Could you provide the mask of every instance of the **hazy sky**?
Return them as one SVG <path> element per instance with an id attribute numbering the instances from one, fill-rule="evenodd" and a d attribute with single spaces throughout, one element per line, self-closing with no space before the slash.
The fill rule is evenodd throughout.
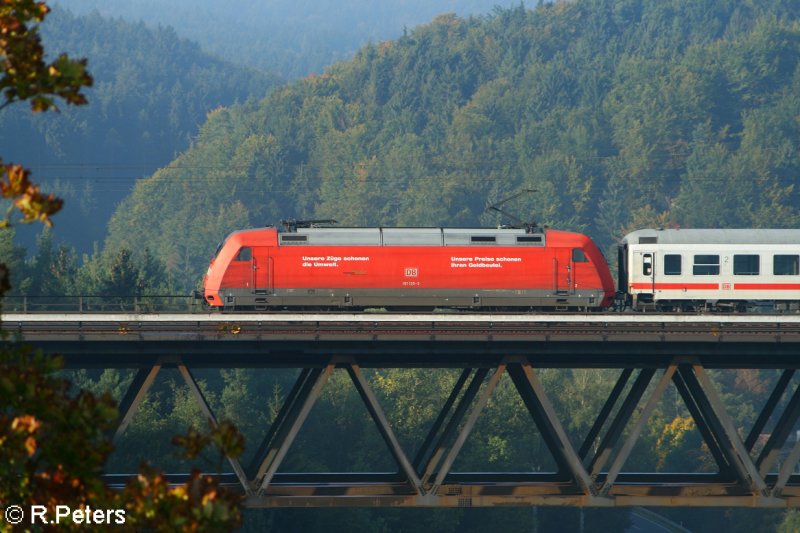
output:
<path id="1" fill-rule="evenodd" d="M 520 6 L 520 0 L 238 0 L 233 3 L 214 0 L 61 0 L 53 3 L 79 14 L 95 10 L 105 16 L 121 17 L 128 20 L 141 20 L 150 25 L 170 25 L 181 36 L 197 41 L 208 51 L 235 62 L 271 71 L 290 78 L 322 71 L 325 66 L 335 61 L 348 58 L 365 43 L 392 39 L 402 35 L 403 31 L 431 21 L 438 14 L 454 12 L 462 16 L 490 14 L 496 6 L 505 7 Z"/>

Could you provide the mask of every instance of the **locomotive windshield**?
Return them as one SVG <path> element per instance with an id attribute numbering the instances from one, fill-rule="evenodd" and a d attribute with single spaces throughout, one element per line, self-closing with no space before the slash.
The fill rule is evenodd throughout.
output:
<path id="1" fill-rule="evenodd" d="M 227 240 L 227 238 L 221 241 L 217 247 L 213 255 L 214 258 L 216 258 L 221 250 L 225 244 Z"/>

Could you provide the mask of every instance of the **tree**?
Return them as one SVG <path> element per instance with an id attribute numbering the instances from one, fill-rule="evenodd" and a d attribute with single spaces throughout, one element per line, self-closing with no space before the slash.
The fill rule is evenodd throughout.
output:
<path id="1" fill-rule="evenodd" d="M 55 108 L 54 97 L 60 97 L 70 104 L 79 105 L 87 103 L 81 89 L 92 85 L 92 79 L 86 70 L 86 60 L 72 60 L 64 53 L 51 63 L 46 63 L 37 25 L 42 22 L 49 11 L 45 3 L 32 0 L 5 0 L 0 6 L 0 85 L 5 101 L 0 104 L 0 111 L 16 101 L 30 100 L 32 111 L 37 112 Z M 51 194 L 42 193 L 39 187 L 30 180 L 30 172 L 19 164 L 4 163 L 0 157 L 0 194 L 11 202 L 8 213 L 0 223 L 0 227 L 8 227 L 14 208 L 21 213 L 22 222 L 42 221 L 48 226 L 52 224 L 50 217 L 59 211 L 63 202 Z M 9 272 L 5 264 L 0 263 L 0 291 L 10 289 L 8 278 Z"/>
<path id="2" fill-rule="evenodd" d="M 15 229 L 12 227 L 0 231 L 0 257 L 4 263 L 0 265 L 0 272 L 4 273 L 3 280 L 0 284 L 0 296 L 10 290 L 12 278 L 10 274 L 13 270 L 14 274 L 13 281 L 18 287 L 26 284 L 24 281 L 20 281 L 23 277 L 23 270 L 26 252 L 24 248 L 14 244 Z"/>
<path id="3" fill-rule="evenodd" d="M 794 510 L 789 510 L 786 514 L 782 522 L 778 526 L 777 531 L 781 533 L 792 533 L 800 531 L 800 511 Z"/>
<path id="4" fill-rule="evenodd" d="M 74 249 L 62 244 L 55 248 L 53 240 L 53 233 L 46 227 L 36 240 L 37 245 L 35 255 L 24 263 L 25 273 L 20 283 L 15 285 L 15 291 L 27 296 L 42 297 L 57 297 L 78 294 L 75 282 L 78 272 L 77 256 Z M 11 271 L 18 277 L 19 268 L 12 268 Z"/>
<path id="5" fill-rule="evenodd" d="M 0 57 L 2 57 L 2 77 L 0 77 L 0 90 L 4 92 L 5 100 L 0 106 L 0 110 L 17 101 L 30 100 L 32 111 L 45 111 L 55 107 L 54 97 L 58 96 L 70 104 L 81 105 L 87 102 L 81 89 L 92 85 L 92 79 L 86 69 L 86 59 L 74 60 L 62 53 L 52 62 L 46 63 L 44 59 L 45 55 L 37 27 L 51 10 L 45 3 L 32 0 L 4 0 L 0 10 Z"/>
<path id="6" fill-rule="evenodd" d="M 0 501 L 10 503 L 22 512 L 32 530 L 48 529 L 47 522 L 37 524 L 24 512 L 36 505 L 46 507 L 48 520 L 55 520 L 57 505 L 67 506 L 71 512 L 58 523 L 60 529 L 84 529 L 89 508 L 94 507 L 94 523 L 113 524 L 131 530 L 144 528 L 157 531 L 224 531 L 241 523 L 237 495 L 221 489 L 214 478 L 194 470 L 186 484 L 176 487 L 170 486 L 162 473 L 145 466 L 121 493 L 113 491 L 104 484 L 100 475 L 111 446 L 108 436 L 119 415 L 109 394 L 97 396 L 87 391 L 72 392 L 70 382 L 57 376 L 62 364 L 59 358 L 45 356 L 21 345 L 5 342 L 0 348 Z M 86 71 L 86 60 L 71 60 L 63 53 L 53 63 L 46 64 L 37 28 L 49 11 L 45 3 L 28 0 L 4 0 L 0 5 L 0 88 L 5 98 L 0 110 L 17 101 L 30 100 L 34 113 L 55 108 L 54 96 L 76 105 L 87 103 L 81 88 L 91 85 L 92 79 Z M 30 172 L 20 165 L 2 164 L 3 172 L 0 191 L 12 204 L 0 225 L 8 233 L 15 208 L 21 213 L 21 222 L 41 221 L 48 226 L 52 225 L 51 217 L 61 208 L 62 200 L 44 193 L 30 179 Z M 206 434 L 192 430 L 186 435 L 173 441 L 184 448 L 189 457 L 197 457 L 201 450 L 213 442 L 223 455 L 240 455 L 244 441 L 232 425 L 224 422 Z M 4 263 L 0 267 L 0 298 L 10 288 L 8 267 Z M 14 515 L 7 512 L 1 528 L 12 527 Z M 97 519 L 97 509 L 106 510 L 101 521 Z"/>
<path id="7" fill-rule="evenodd" d="M 120 511 L 110 523 L 129 530 L 142 527 L 157 531 L 225 531 L 241 523 L 237 494 L 220 489 L 213 477 L 194 469 L 185 485 L 170 486 L 162 473 L 147 466 L 141 467 L 138 476 L 129 482 L 125 489 L 118 492 L 107 487 L 100 476 L 105 462 L 112 449 L 107 433 L 113 429 L 118 416 L 114 400 L 109 394 L 96 395 L 85 390 L 73 395 L 70 382 L 58 376 L 62 361 L 16 345 L 0 348 L 0 491 L 0 501 L 12 503 L 26 509 L 39 504 L 48 508 L 47 517 L 53 519 L 56 505 L 66 506 L 73 511 L 88 508 Z M 187 435 L 173 439 L 174 443 L 185 448 L 187 457 L 193 458 L 213 442 L 220 450 L 220 455 L 240 455 L 244 444 L 233 426 L 224 422 L 216 429 L 203 433 L 190 429 Z M 65 529 L 81 529 L 85 527 L 71 515 L 63 525 Z"/>

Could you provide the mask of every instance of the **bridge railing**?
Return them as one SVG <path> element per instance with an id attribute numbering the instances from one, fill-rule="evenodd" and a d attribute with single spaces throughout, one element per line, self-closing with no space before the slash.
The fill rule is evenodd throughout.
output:
<path id="1" fill-rule="evenodd" d="M 175 312 L 184 313 L 204 312 L 203 302 L 192 295 L 127 296 L 83 295 L 81 296 L 6 296 L 0 300 L 0 308 L 5 313 L 156 313 Z"/>

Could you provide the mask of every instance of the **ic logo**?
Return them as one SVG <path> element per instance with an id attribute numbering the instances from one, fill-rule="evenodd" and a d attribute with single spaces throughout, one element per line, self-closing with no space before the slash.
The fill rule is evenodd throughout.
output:
<path id="1" fill-rule="evenodd" d="M 405 277 L 418 277 L 418 268 L 414 267 L 409 267 L 405 268 Z"/>

